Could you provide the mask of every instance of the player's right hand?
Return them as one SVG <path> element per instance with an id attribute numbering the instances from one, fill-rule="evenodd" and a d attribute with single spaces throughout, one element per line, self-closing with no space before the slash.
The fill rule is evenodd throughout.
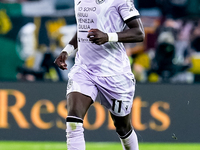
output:
<path id="1" fill-rule="evenodd" d="M 105 43 L 108 42 L 108 35 L 107 34 L 103 32 L 98 29 L 90 29 L 88 32 L 87 39 L 88 37 L 90 42 L 91 40 L 91 43 L 96 43 L 94 44 L 100 45 Z"/>
<path id="2" fill-rule="evenodd" d="M 68 56 L 67 52 L 61 52 L 59 56 L 55 59 L 54 63 L 61 69 L 63 70 L 67 70 L 67 65 L 65 61 L 66 60 Z"/>

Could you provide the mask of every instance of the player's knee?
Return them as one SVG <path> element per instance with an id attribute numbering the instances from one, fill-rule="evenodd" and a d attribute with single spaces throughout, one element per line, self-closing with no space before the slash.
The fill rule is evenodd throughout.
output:
<path id="1" fill-rule="evenodd" d="M 68 116 L 72 116 L 80 118 L 83 118 L 84 116 L 80 111 L 76 111 L 78 110 L 71 108 L 73 109 L 68 110 Z"/>
<path id="2" fill-rule="evenodd" d="M 131 124 L 121 123 L 117 124 L 119 123 L 115 123 L 116 131 L 120 136 L 124 136 L 125 135 L 131 130 L 132 130 Z"/>
<path id="3" fill-rule="evenodd" d="M 70 104 L 67 108 L 68 112 L 68 116 L 72 116 L 77 117 L 83 119 L 85 114 L 85 111 L 82 111 L 84 110 L 76 107 L 73 107 L 73 104 L 71 107 Z"/>
<path id="4" fill-rule="evenodd" d="M 88 109 L 92 103 L 93 102 L 91 98 L 79 93 L 72 93 L 74 92 L 70 93 L 68 97 L 67 98 L 67 104 L 68 116 L 73 116 L 83 119 Z"/>
<path id="5" fill-rule="evenodd" d="M 122 128 L 116 128 L 116 132 L 121 136 L 123 136 L 127 134 L 131 129 L 132 128 L 126 128 L 120 127 Z"/>

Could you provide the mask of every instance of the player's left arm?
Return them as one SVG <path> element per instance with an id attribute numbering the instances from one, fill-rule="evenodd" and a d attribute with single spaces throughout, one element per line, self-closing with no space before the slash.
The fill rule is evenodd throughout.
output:
<path id="1" fill-rule="evenodd" d="M 138 19 L 134 19 L 125 21 L 127 25 L 130 28 L 121 32 L 117 32 L 118 36 L 118 42 L 129 43 L 142 42 L 144 40 L 145 36 L 144 29 L 140 18 L 136 18 Z"/>
<path id="2" fill-rule="evenodd" d="M 141 42 L 143 41 L 145 36 L 144 31 L 144 29 L 141 21 L 140 18 L 136 18 L 138 19 L 128 19 L 128 21 L 125 21 L 129 29 L 125 30 L 121 32 L 117 32 L 116 35 L 117 33 L 118 38 L 117 42 L 130 43 Z M 96 44 L 99 45 L 103 44 L 110 41 L 109 40 L 108 34 L 101 31 L 97 29 L 91 29 L 89 32 L 87 37 L 88 37 L 91 42 Z"/>

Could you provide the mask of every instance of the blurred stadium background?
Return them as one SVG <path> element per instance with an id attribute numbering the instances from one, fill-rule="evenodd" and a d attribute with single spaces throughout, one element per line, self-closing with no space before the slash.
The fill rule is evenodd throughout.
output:
<path id="1" fill-rule="evenodd" d="M 73 8 L 74 4 L 73 0 L 0 0 L 0 115 L 0 150 L 23 149 L 32 150 L 45 150 L 58 149 L 62 150 L 66 149 L 65 138 L 65 118 L 67 114 L 65 95 L 68 71 L 60 71 L 53 63 L 54 60 L 76 31 L 76 22 Z M 133 106 L 132 115 L 132 123 L 137 133 L 140 145 L 140 150 L 200 150 L 200 100 L 200 0 L 134 0 L 134 4 L 141 14 L 141 18 L 145 28 L 146 37 L 144 42 L 135 44 L 125 44 L 126 50 L 129 57 L 133 72 L 137 80 L 136 93 Z M 85 130 L 85 138 L 87 142 L 87 150 L 94 149 L 114 150 L 122 149 L 118 139 L 111 119 L 107 111 L 102 107 L 98 99 L 91 108 L 85 118 L 84 124 Z M 67 61 L 69 70 L 74 63 L 74 53 Z"/>

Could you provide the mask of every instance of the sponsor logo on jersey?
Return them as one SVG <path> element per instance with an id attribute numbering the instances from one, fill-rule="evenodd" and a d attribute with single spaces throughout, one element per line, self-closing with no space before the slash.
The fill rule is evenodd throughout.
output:
<path id="1" fill-rule="evenodd" d="M 88 38 L 78 38 L 78 42 L 87 43 L 91 43 Z"/>
<path id="2" fill-rule="evenodd" d="M 102 4 L 105 0 L 96 0 L 97 5 L 98 4 Z"/>

